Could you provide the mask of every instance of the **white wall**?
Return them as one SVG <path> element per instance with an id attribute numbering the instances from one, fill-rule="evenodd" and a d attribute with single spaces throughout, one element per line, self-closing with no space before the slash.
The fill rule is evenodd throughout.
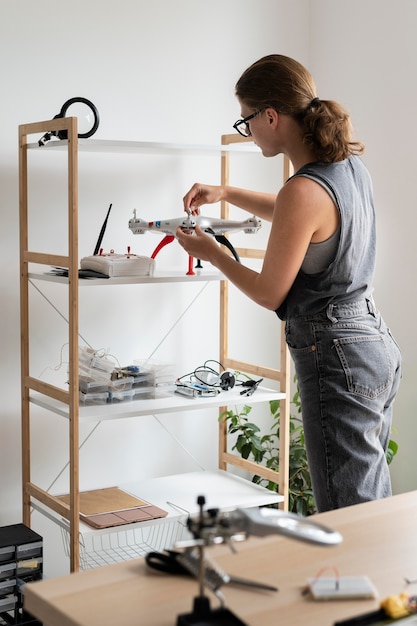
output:
<path id="1" fill-rule="evenodd" d="M 148 140 L 190 143 L 218 143 L 221 134 L 229 132 L 240 111 L 234 96 L 234 83 L 248 63 L 276 49 L 308 62 L 308 2 L 265 0 L 213 0 L 209 3 L 196 0 L 121 0 L 101 14 L 98 3 L 77 0 L 65 5 L 47 0 L 35 2 L 16 0 L 2 3 L 0 26 L 2 93 L 0 110 L 3 123 L 0 159 L 1 250 L 3 265 L 1 276 L 1 344 L 3 351 L 0 378 L 2 386 L 0 456 L 0 525 L 21 521 L 19 343 L 17 125 L 52 118 L 68 98 L 80 95 L 91 99 L 100 110 L 101 124 L 94 138 Z M 198 291 L 195 287 L 130 289 L 122 288 L 109 296 L 105 290 L 84 290 L 80 331 L 93 348 L 107 348 L 123 362 L 153 354 L 160 360 L 176 359 L 178 376 L 218 354 L 218 332 L 216 320 L 217 286 L 210 285 L 188 311 Z M 181 159 L 169 157 L 118 158 L 86 155 L 80 156 L 80 256 L 92 253 L 99 226 L 110 201 L 114 207 L 103 246 L 123 250 L 128 243 L 149 255 L 158 241 L 151 235 L 128 239 L 127 222 L 135 206 L 147 220 L 182 215 L 182 195 L 197 178 L 213 182 L 219 179 L 219 163 L 213 157 Z M 154 418 L 101 423 L 95 431 L 91 425 L 81 425 L 81 489 L 92 488 L 173 472 L 217 466 L 216 416 L 204 414 L 183 420 L 167 415 L 160 419 L 190 451 L 194 459 L 179 448 Z M 57 301 L 59 310 L 64 309 L 61 287 L 41 284 L 43 295 L 31 288 L 34 327 L 31 360 L 33 374 L 56 384 L 66 384 L 66 324 L 46 302 Z M 36 177 L 31 179 L 31 199 L 37 208 L 32 247 L 66 253 L 66 243 L 61 230 L 66 200 L 61 158 L 37 153 L 33 165 Z M 56 416 L 34 411 L 32 470 L 34 482 L 58 492 L 67 492 L 67 424 Z M 43 534 L 48 547 L 44 565 L 48 577 L 62 571 L 58 532 L 33 513 L 33 526 Z M 276 190 L 280 184 L 277 164 L 265 163 L 266 185 Z M 173 245 L 157 259 L 185 264 L 184 254 Z M 249 318 L 242 320 L 242 338 L 257 325 L 254 307 Z M 266 312 L 258 312 L 272 332 L 278 334 L 277 320 Z M 171 333 L 171 326 L 179 316 L 181 320 Z M 259 342 L 270 346 L 267 334 Z"/>
<path id="2" fill-rule="evenodd" d="M 244 68 L 256 58 L 275 51 L 296 57 L 311 68 L 317 79 L 319 96 L 338 99 L 350 109 L 359 135 L 367 144 L 366 160 L 373 174 L 379 219 L 379 248 L 376 299 L 404 352 L 404 379 L 394 418 L 401 452 L 391 468 L 396 492 L 416 488 L 416 463 L 413 445 L 416 433 L 413 416 L 416 335 L 405 328 L 414 303 L 413 271 L 415 204 L 413 149 L 415 142 L 414 110 L 417 97 L 415 74 L 417 9 L 413 0 L 352 0 L 348 3 L 331 0 L 211 0 L 154 0 L 121 0 L 101 15 L 95 2 L 54 3 L 50 0 L 3 0 L 0 24 L 2 140 L 0 146 L 1 272 L 1 369 L 2 401 L 0 409 L 0 525 L 20 521 L 20 439 L 17 126 L 21 123 L 53 118 L 65 100 L 78 94 L 92 99 L 100 110 L 101 122 L 96 138 L 216 143 L 221 133 L 229 132 L 240 112 L 233 94 L 234 83 Z M 196 294 L 185 286 L 181 292 L 165 289 L 162 302 L 160 292 L 118 292 L 119 306 L 130 315 L 115 320 L 104 294 L 86 295 L 81 328 L 94 347 L 108 347 L 122 359 L 155 353 L 156 358 L 177 357 L 181 371 L 217 354 L 217 332 L 211 311 L 217 295 L 209 286 L 160 349 L 157 339 L 188 306 Z M 126 224 L 135 205 L 149 218 L 180 215 L 182 193 L 197 178 L 210 181 L 219 176 L 217 163 L 200 157 L 186 160 L 140 161 L 84 158 L 80 161 L 82 221 L 80 255 L 88 254 L 94 245 L 98 223 L 111 200 L 114 205 L 106 246 L 126 247 Z M 83 489 L 170 471 L 195 469 L 196 463 L 177 448 L 153 418 L 101 425 L 87 440 L 81 455 Z M 41 452 L 33 457 L 33 477 L 47 488 L 64 468 L 56 489 L 66 481 L 66 425 L 40 413 L 33 437 Z M 33 353 L 34 373 L 50 379 L 65 377 L 65 368 L 53 371 L 60 361 L 66 325 L 53 315 L 49 322 L 45 300 L 34 293 L 35 314 L 48 325 L 48 342 L 35 332 Z M 204 414 L 198 421 L 166 421 L 204 467 L 216 464 L 213 416 Z M 38 205 L 40 218 L 36 236 L 59 248 L 64 245 L 59 234 L 60 168 L 51 163 L 52 176 L 39 175 L 38 191 L 53 192 L 54 202 Z M 265 162 L 266 185 L 273 189 L 280 184 L 271 163 Z M 271 333 L 278 331 L 275 319 L 267 313 L 261 325 Z M 59 572 L 60 564 L 48 553 L 47 574 Z M 150 236 L 139 244 L 149 251 L 157 244 Z M 174 248 L 164 258 L 182 262 Z M 249 321 L 236 319 L 245 335 Z M 91 430 L 83 425 L 81 436 L 87 438 Z M 51 286 L 46 296 L 59 296 Z M 155 332 L 155 307 L 159 326 Z M 120 335 L 115 344 L 114 327 Z"/>
<path id="3" fill-rule="evenodd" d="M 378 257 L 375 287 L 375 299 L 401 347 L 404 361 L 403 381 L 395 408 L 394 425 L 394 437 L 400 445 L 399 453 L 392 466 L 393 487 L 397 493 L 417 488 L 417 462 L 414 443 L 417 432 L 414 407 L 417 369 L 416 356 L 417 334 L 412 316 L 416 299 L 415 279 L 416 247 L 415 243 L 417 191 L 415 180 L 417 129 L 415 118 L 417 98 L 416 70 L 417 44 L 415 36 L 417 25 L 417 4 L 412 0 L 400 0 L 396 3 L 385 0 L 352 0 L 345 2 L 326 0 L 313 0 L 311 15 L 311 66 L 318 84 L 318 92 L 321 98 L 338 98 L 351 112 L 358 136 L 366 145 L 365 159 L 373 177 L 378 221 Z"/>

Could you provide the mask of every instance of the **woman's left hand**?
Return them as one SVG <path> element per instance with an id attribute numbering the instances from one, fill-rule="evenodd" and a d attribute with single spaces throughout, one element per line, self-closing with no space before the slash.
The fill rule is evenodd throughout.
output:
<path id="1" fill-rule="evenodd" d="M 176 237 L 179 243 L 190 256 L 205 261 L 213 262 L 213 258 L 216 253 L 218 253 L 219 247 L 217 243 L 213 237 L 206 234 L 199 225 L 196 225 L 194 229 L 185 231 L 180 227 L 177 228 L 176 233 Z"/>

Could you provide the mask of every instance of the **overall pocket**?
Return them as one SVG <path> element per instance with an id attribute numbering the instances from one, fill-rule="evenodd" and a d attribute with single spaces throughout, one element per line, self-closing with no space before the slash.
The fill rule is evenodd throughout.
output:
<path id="1" fill-rule="evenodd" d="M 392 384 L 393 370 L 388 347 L 383 336 L 379 335 L 369 335 L 348 337 L 333 339 L 333 344 L 338 356 L 345 375 L 347 390 L 352 393 L 372 399 L 377 397 L 386 391 Z"/>

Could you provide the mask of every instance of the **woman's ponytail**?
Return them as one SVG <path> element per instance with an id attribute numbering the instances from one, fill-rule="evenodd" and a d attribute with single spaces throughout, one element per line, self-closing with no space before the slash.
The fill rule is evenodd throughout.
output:
<path id="1" fill-rule="evenodd" d="M 331 100 L 322 100 L 316 96 L 316 88 L 312 76 L 304 66 L 291 58 L 281 55 L 269 55 L 258 60 L 243 73 L 236 85 L 236 96 L 255 110 L 261 111 L 270 107 L 283 114 L 289 115 L 299 122 L 303 130 L 303 141 L 314 153 L 318 160 L 325 162 L 335 162 L 343 160 L 354 154 L 363 154 L 364 144 L 352 140 L 352 130 L 349 114 L 340 104 Z"/>

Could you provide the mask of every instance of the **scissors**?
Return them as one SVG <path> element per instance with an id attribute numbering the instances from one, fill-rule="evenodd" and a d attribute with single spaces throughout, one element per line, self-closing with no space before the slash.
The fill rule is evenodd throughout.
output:
<path id="1" fill-rule="evenodd" d="M 172 550 L 166 550 L 163 552 L 155 552 L 157 551 L 150 552 L 145 555 L 145 560 L 148 566 L 153 569 L 166 573 L 176 575 L 182 575 L 191 576 L 191 573 L 178 561 L 178 557 L 182 554 L 180 552 Z"/>
<path id="2" fill-rule="evenodd" d="M 172 550 L 167 550 L 164 552 L 151 552 L 146 554 L 145 559 L 148 566 L 156 570 L 171 574 L 177 575 L 196 576 L 198 567 L 195 555 L 192 551 L 180 552 Z M 277 587 L 263 583 L 239 577 L 232 576 L 224 572 L 217 566 L 212 563 L 206 565 L 204 579 L 207 586 L 215 591 L 225 584 L 248 587 L 268 591 L 278 591 Z"/>

